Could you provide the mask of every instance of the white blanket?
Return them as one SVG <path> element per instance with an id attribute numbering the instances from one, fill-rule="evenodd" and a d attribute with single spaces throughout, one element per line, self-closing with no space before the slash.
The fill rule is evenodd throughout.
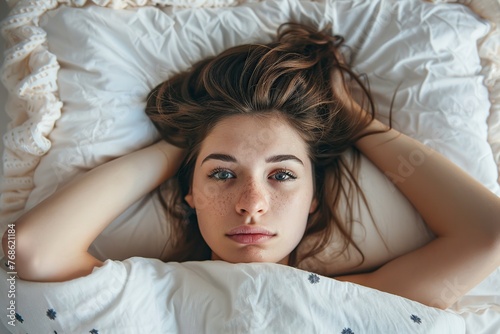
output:
<path id="1" fill-rule="evenodd" d="M 16 305 L 23 305 L 15 327 L 9 325 L 10 317 L 1 316 L 1 321 L 14 333 L 78 333 L 106 334 L 227 333 L 335 333 L 339 334 L 384 333 L 460 334 L 465 332 L 464 320 L 452 312 L 439 310 L 396 296 L 350 283 L 341 282 L 305 271 L 277 264 L 230 264 L 219 261 L 176 263 L 164 263 L 154 259 L 132 258 L 121 262 L 108 260 L 103 267 L 95 269 L 91 275 L 64 283 L 33 283 L 16 280 Z M 7 296 L 9 285 L 0 284 L 0 296 Z M 2 310 L 8 309 L 9 299 L 2 298 L 0 304 Z M 0 281 L 8 279 L 4 271 L 0 269 Z"/>

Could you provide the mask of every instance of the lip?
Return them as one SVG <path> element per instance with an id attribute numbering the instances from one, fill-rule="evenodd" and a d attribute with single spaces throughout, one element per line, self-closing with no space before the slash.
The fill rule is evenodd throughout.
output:
<path id="1" fill-rule="evenodd" d="M 266 229 L 259 227 L 240 226 L 233 229 L 229 231 L 226 235 L 228 237 L 234 241 L 241 244 L 257 244 L 262 243 L 276 236 L 276 234 Z"/>

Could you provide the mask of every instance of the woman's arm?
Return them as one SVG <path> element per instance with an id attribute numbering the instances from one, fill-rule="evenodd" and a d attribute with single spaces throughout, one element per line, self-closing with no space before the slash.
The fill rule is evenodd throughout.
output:
<path id="1" fill-rule="evenodd" d="M 95 267 L 103 264 L 87 252 L 89 246 L 107 225 L 132 204 L 175 173 L 183 157 L 182 150 L 162 141 L 104 164 L 92 170 L 66 186 L 22 216 L 16 223 L 16 269 L 20 278 L 35 281 L 64 281 L 89 274 Z M 5 238 L 2 243 L 5 252 L 7 244 Z"/>
<path id="2" fill-rule="evenodd" d="M 391 261 L 370 274 L 339 277 L 339 279 L 358 283 L 415 300 L 434 307 L 446 308 L 481 281 L 500 265 L 500 199 L 458 167 L 440 154 L 411 138 L 392 129 L 387 132 L 370 135 L 359 140 L 356 144 L 357 148 L 391 179 L 418 211 L 437 238 L 425 246 Z M 366 131 L 387 129 L 381 122 L 374 121 Z"/>

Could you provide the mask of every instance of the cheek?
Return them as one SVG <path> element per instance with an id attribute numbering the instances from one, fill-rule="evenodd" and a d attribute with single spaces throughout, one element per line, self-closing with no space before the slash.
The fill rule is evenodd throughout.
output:
<path id="1" fill-rule="evenodd" d="M 307 224 L 312 197 L 312 190 L 307 190 L 303 188 L 288 192 L 283 193 L 277 192 L 271 196 L 271 207 L 274 215 L 285 218 L 286 221 L 305 221 Z"/>
<path id="2" fill-rule="evenodd" d="M 290 213 L 291 209 L 295 203 L 294 204 L 293 197 L 295 197 L 291 194 L 285 193 L 276 193 L 271 196 L 271 205 L 273 209 L 274 212 L 278 214 L 283 214 Z"/>
<path id="3" fill-rule="evenodd" d="M 207 184 L 203 185 L 193 186 L 193 199 L 196 210 L 199 213 L 203 212 L 204 215 L 217 216 L 223 216 L 227 215 L 232 204 L 232 199 L 235 197 L 231 194 L 233 193 L 221 191 L 220 187 L 216 185 L 212 184 Z"/>

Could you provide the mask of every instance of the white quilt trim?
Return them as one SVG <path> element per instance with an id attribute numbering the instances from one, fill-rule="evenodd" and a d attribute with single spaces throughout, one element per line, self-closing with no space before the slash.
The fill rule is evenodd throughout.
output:
<path id="1" fill-rule="evenodd" d="M 51 147 L 51 143 L 47 138 L 53 128 L 55 122 L 60 116 L 62 104 L 58 97 L 57 74 L 59 67 L 56 57 L 48 51 L 46 43 L 46 34 L 44 30 L 38 27 L 38 18 L 46 11 L 56 7 L 58 2 L 48 0 L 35 2 L 21 1 L 11 12 L 8 18 L 0 23 L 0 29 L 6 43 L 5 59 L 2 68 L 2 75 L 1 79 L 9 94 L 5 109 L 11 120 L 7 128 L 7 132 L 3 137 L 5 148 L 3 155 L 4 175 L 1 186 L 0 208 L 2 217 L 19 211 L 23 209 L 29 194 L 33 187 L 33 173 L 40 159 Z"/>
<path id="2" fill-rule="evenodd" d="M 494 158 L 498 167 L 499 174 L 498 181 L 500 185 L 500 25 L 498 24 L 488 36 L 479 46 L 479 54 L 481 58 L 483 68 L 482 73 L 485 77 L 485 83 L 488 88 L 490 101 L 491 102 L 490 113 L 488 120 L 488 141 L 492 149 Z"/>
<path id="3" fill-rule="evenodd" d="M 58 2 L 73 6 L 81 7 L 87 3 L 92 3 L 99 6 L 108 7 L 118 9 L 123 9 L 129 7 L 152 6 L 156 5 L 165 6 L 188 7 L 223 7 L 237 5 L 239 1 L 235 0 L 90 0 L 92 1 L 84 0 L 61 0 Z"/>
<path id="4" fill-rule="evenodd" d="M 131 7 L 152 6 L 158 5 L 163 6 L 190 7 L 223 7 L 236 5 L 242 1 L 236 0 L 57 0 L 58 3 L 73 7 L 82 7 L 87 4 L 94 4 L 99 6 L 117 9 L 123 9 Z M 24 1 L 20 0 L 5 0 L 10 7 L 12 7 L 18 3 Z"/>

